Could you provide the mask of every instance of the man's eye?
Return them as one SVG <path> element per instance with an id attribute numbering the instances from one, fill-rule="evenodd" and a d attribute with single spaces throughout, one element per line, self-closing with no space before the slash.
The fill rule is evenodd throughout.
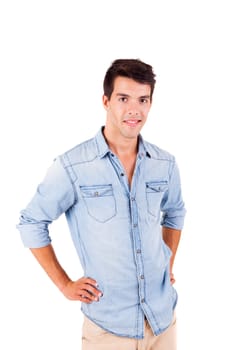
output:
<path id="1" fill-rule="evenodd" d="M 144 104 L 148 103 L 148 99 L 146 98 L 142 98 L 141 100 L 140 98 L 140 103 Z"/>
<path id="2" fill-rule="evenodd" d="M 122 97 L 118 99 L 120 100 L 119 101 L 123 102 L 127 102 L 127 98 L 126 97 Z"/>

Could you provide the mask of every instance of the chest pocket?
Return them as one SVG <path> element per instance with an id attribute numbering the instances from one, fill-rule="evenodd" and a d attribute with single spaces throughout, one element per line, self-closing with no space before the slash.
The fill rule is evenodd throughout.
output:
<path id="1" fill-rule="evenodd" d="M 100 222 L 105 222 L 109 220 L 116 215 L 116 203 L 111 183 L 110 185 L 81 186 L 80 188 L 87 210 L 90 216 L 96 220 Z"/>
<path id="2" fill-rule="evenodd" d="M 160 216 L 160 206 L 165 193 L 168 189 L 168 185 L 167 181 L 157 181 L 159 182 L 153 181 L 155 182 L 147 182 L 146 185 L 146 194 L 148 211 L 150 214 L 156 217 Z"/>

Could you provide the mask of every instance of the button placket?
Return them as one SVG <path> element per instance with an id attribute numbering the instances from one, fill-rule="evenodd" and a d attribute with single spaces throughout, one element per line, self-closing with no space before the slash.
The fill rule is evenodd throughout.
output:
<path id="1" fill-rule="evenodd" d="M 143 268 L 143 264 L 141 250 L 141 245 L 140 234 L 138 226 L 138 219 L 137 206 L 135 194 L 133 193 L 130 198 L 131 211 L 132 215 L 131 217 L 132 223 L 132 232 L 136 254 L 135 258 L 136 260 L 137 269 L 138 277 L 138 290 L 141 303 L 145 303 L 145 278 Z"/>

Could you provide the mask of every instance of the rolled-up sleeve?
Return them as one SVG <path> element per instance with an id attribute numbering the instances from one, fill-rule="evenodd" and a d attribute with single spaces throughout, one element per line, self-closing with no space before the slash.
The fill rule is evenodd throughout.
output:
<path id="1" fill-rule="evenodd" d="M 39 248 L 50 244 L 51 240 L 49 233 L 48 227 L 51 222 L 59 217 L 63 213 L 67 211 L 75 203 L 75 195 L 72 183 L 66 171 L 63 166 L 59 157 L 58 157 L 49 169 L 43 181 L 40 183 L 34 196 L 25 209 L 21 211 L 20 220 L 17 227 L 20 232 L 23 243 L 25 247 L 34 248 Z"/>
<path id="2" fill-rule="evenodd" d="M 163 214 L 162 216 L 161 225 L 171 228 L 181 230 L 184 224 L 184 219 L 186 212 L 185 206 L 182 197 L 181 184 L 179 170 L 177 165 L 175 161 L 171 163 L 170 173 L 170 177 L 168 186 L 168 190 L 166 192 L 161 205 L 161 210 Z"/>

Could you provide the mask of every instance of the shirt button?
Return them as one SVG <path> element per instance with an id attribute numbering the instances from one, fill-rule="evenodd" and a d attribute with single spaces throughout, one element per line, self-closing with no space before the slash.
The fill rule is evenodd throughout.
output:
<path id="1" fill-rule="evenodd" d="M 141 303 L 144 303 L 145 301 L 145 299 L 143 297 L 141 300 Z"/>
<path id="2" fill-rule="evenodd" d="M 137 251 L 137 254 L 141 254 L 141 249 L 137 249 L 136 253 Z"/>
<path id="3" fill-rule="evenodd" d="M 124 173 L 119 174 L 122 176 L 124 176 Z"/>
<path id="4" fill-rule="evenodd" d="M 135 228 L 139 225 L 136 224 L 134 224 L 133 227 Z"/>
<path id="5" fill-rule="evenodd" d="M 131 197 L 131 201 L 135 201 L 135 198 L 133 197 Z"/>
<path id="6" fill-rule="evenodd" d="M 140 278 L 143 279 L 144 279 L 144 275 L 141 275 Z"/>

